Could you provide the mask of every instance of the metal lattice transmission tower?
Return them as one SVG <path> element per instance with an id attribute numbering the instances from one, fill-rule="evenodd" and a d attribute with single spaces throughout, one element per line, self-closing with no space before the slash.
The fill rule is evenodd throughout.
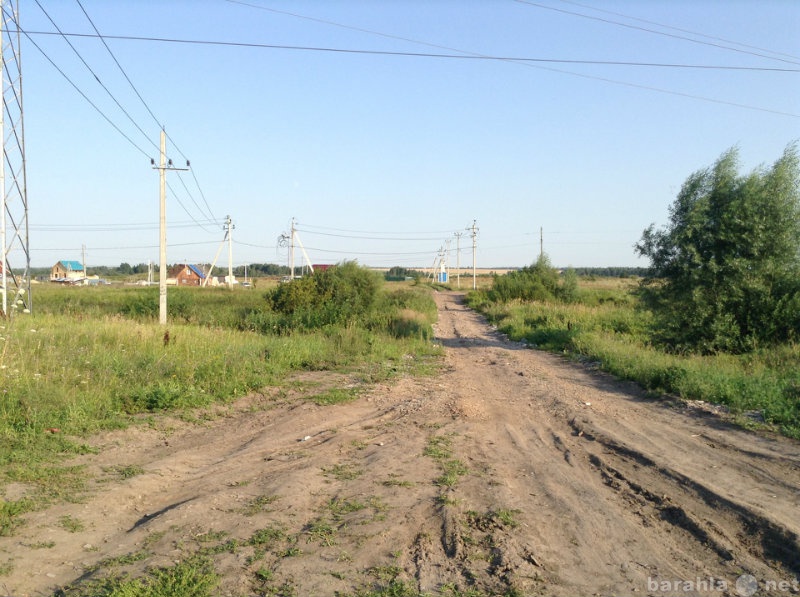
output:
<path id="1" fill-rule="evenodd" d="M 22 93 L 22 72 L 20 58 L 20 31 L 17 0 L 0 0 L 2 12 L 2 28 L 0 32 L 0 44 L 2 48 L 2 110 L 0 114 L 0 127 L 3 143 L 3 158 L 0 164 L 0 232 L 2 248 L 2 258 L 0 262 L 0 291 L 2 295 L 2 315 L 8 318 L 19 312 L 31 312 L 29 236 Z"/>

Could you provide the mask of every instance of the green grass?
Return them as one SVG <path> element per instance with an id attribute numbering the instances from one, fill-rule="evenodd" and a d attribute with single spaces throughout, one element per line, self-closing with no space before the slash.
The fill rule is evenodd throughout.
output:
<path id="1" fill-rule="evenodd" d="M 85 530 L 85 526 L 80 520 L 68 515 L 64 515 L 59 520 L 59 526 L 72 533 L 76 533 Z"/>
<path id="2" fill-rule="evenodd" d="M 144 577 L 133 579 L 110 577 L 90 582 L 78 587 L 62 589 L 60 593 L 66 597 L 77 597 L 81 595 L 92 595 L 96 597 L 174 597 L 178 595 L 182 597 L 211 597 L 215 595 L 219 579 L 210 560 L 202 557 L 194 556 L 172 567 L 153 570 Z"/>
<path id="3" fill-rule="evenodd" d="M 338 464 L 331 467 L 322 469 L 324 476 L 330 476 L 340 481 L 353 480 L 363 474 L 364 470 L 356 465 L 350 464 Z"/>
<path id="4" fill-rule="evenodd" d="M 539 348 L 567 354 L 584 362 L 591 363 L 620 378 L 636 381 L 655 394 L 671 394 L 683 398 L 727 405 L 734 414 L 757 410 L 766 422 L 790 437 L 800 438 L 800 345 L 791 344 L 768 348 L 744 355 L 686 355 L 666 353 L 650 341 L 652 319 L 649 313 L 639 308 L 632 283 L 626 282 L 613 287 L 584 284 L 579 294 L 579 302 L 571 304 L 543 302 L 530 303 L 512 302 L 504 304 L 487 302 L 484 293 L 471 293 L 467 303 L 479 309 L 512 340 L 524 340 Z"/>
<path id="5" fill-rule="evenodd" d="M 432 458 L 437 461 L 442 470 L 442 474 L 433 482 L 437 485 L 450 488 L 456 486 L 460 478 L 468 474 L 469 470 L 461 461 L 452 457 L 452 435 L 429 436 L 428 442 L 423 451 L 423 455 Z"/>
<path id="6" fill-rule="evenodd" d="M 237 510 L 246 516 L 253 516 L 265 511 L 269 511 L 269 507 L 280 498 L 275 495 L 261 495 L 255 497 L 247 502 L 245 506 Z"/>
<path id="7" fill-rule="evenodd" d="M 360 391 L 360 388 L 352 387 L 350 388 L 330 388 L 321 393 L 312 396 L 308 399 L 321 406 L 326 406 L 350 402 L 356 399 Z"/>

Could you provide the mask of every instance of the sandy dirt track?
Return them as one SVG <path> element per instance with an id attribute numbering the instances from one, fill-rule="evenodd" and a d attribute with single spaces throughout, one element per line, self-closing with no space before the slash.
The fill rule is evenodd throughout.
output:
<path id="1" fill-rule="evenodd" d="M 50 595 L 93 577 L 171 565 L 202 549 L 222 576 L 219 595 L 345 595 L 402 581 L 421 593 L 495 595 L 791 595 L 800 575 L 800 442 L 732 427 L 718 416 L 674 402 L 648 399 L 639 389 L 578 364 L 507 341 L 464 305 L 458 293 L 438 293 L 439 318 L 435 335 L 445 348 L 444 369 L 434 378 L 404 378 L 374 387 L 348 405 L 318 406 L 302 398 L 315 384 L 348 383 L 344 377 L 321 372 L 294 390 L 247 398 L 200 425 L 175 421 L 111 433 L 92 440 L 100 453 L 78 458 L 97 478 L 85 500 L 26 515 L 27 524 L 11 537 L 0 538 L 0 558 L 13 567 L 0 581 L 0 596 Z M 126 479 L 113 472 L 134 466 L 141 473 Z M 81 529 L 65 528 L 66 517 L 79 522 Z"/>

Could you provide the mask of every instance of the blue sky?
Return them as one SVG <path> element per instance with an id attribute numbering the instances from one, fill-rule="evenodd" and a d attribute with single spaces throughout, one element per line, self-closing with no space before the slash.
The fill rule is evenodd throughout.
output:
<path id="1" fill-rule="evenodd" d="M 197 0 L 21 0 L 20 25 L 72 82 L 68 82 L 27 38 L 22 43 L 31 260 L 33 266 L 49 266 L 61 259 L 79 259 L 84 244 L 88 266 L 158 261 L 158 174 L 150 166 L 162 124 L 169 135 L 168 154 L 178 165 L 188 156 L 194 172 L 168 175 L 168 262 L 211 262 L 223 239 L 222 220 L 229 214 L 234 222 L 233 263 L 286 262 L 287 251 L 276 243 L 295 217 L 301 240 L 314 264 L 353 259 L 370 266 L 428 267 L 448 239 L 455 265 L 456 232 L 461 232 L 461 265 L 471 262 L 471 242 L 465 229 L 477 220 L 478 267 L 523 266 L 537 258 L 541 227 L 545 250 L 556 266 L 646 265 L 632 250 L 645 226 L 667 222 L 668 209 L 684 180 L 732 146 L 739 146 L 743 171 L 774 162 L 800 133 L 800 3 L 792 0 L 711 1 L 415 0 L 248 1 Z M 36 33 L 56 31 L 42 7 L 64 33 L 95 33 L 80 4 L 103 35 L 318 48 L 309 50 L 117 39 L 105 41 L 147 105 L 139 100 L 99 38 L 68 38 L 131 119 L 124 114 L 61 37 Z M 321 48 L 385 52 L 791 69 L 796 72 L 655 67 L 324 52 Z M 131 141 L 118 132 L 74 89 L 74 83 Z"/>

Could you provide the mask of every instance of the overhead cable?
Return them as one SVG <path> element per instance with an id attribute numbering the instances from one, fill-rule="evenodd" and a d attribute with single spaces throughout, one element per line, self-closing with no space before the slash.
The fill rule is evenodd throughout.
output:
<path id="1" fill-rule="evenodd" d="M 570 0 L 560 0 L 561 2 L 573 5 L 603 13 L 609 14 L 652 25 L 701 37 L 739 46 L 772 54 L 800 60 L 800 57 L 786 53 L 763 48 L 719 37 L 660 23 L 658 22 L 595 7 Z"/>
<path id="2" fill-rule="evenodd" d="M 192 45 L 201 45 L 299 51 L 365 55 L 486 61 L 493 61 L 536 64 L 541 63 L 616 66 L 650 67 L 740 71 L 800 72 L 800 68 L 742 66 L 678 63 L 667 63 L 578 59 L 567 59 L 513 56 L 502 56 L 478 54 L 459 50 L 463 54 L 452 54 L 346 48 L 316 46 L 304 46 L 280 44 L 270 44 L 251 42 L 242 42 L 125 35 L 103 35 L 80 33 L 58 33 L 58 35 L 83 38 L 93 38 L 100 37 L 107 39 Z M 27 35 L 54 35 L 57 33 L 45 31 L 28 31 Z"/>
<path id="3" fill-rule="evenodd" d="M 513 0 L 516 2 L 534 7 L 583 18 L 615 25 L 631 29 L 686 41 L 693 43 L 704 45 L 726 50 L 790 64 L 796 64 L 800 65 L 799 61 L 786 59 L 754 52 L 712 42 L 703 41 L 684 36 L 678 35 L 607 19 L 545 5 L 529 0 Z"/>

